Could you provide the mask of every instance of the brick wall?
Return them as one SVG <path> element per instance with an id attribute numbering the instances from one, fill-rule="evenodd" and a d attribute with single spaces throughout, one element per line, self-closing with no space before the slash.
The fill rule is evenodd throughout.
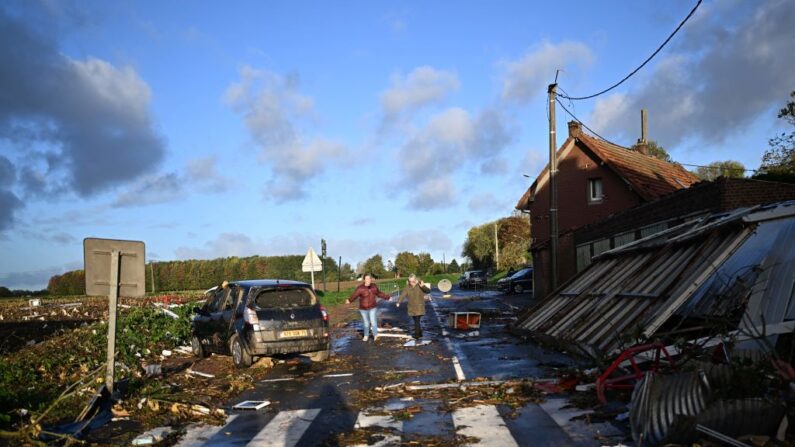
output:
<path id="1" fill-rule="evenodd" d="M 575 147 L 559 162 L 558 184 L 559 216 L 559 234 L 591 223 L 600 221 L 615 213 L 632 207 L 641 202 L 640 197 L 630 189 L 626 183 L 610 169 L 602 164 L 580 143 L 575 143 Z M 530 207 L 533 236 L 536 241 L 546 241 L 549 237 L 549 185 L 546 181 L 536 192 L 535 200 Z M 604 196 L 602 203 L 590 203 L 588 199 L 588 187 L 590 178 L 601 178 Z"/>
<path id="2" fill-rule="evenodd" d="M 574 237 L 575 245 L 615 235 L 664 221 L 681 218 L 688 215 L 706 212 L 720 212 L 734 209 L 795 199 L 795 184 L 791 184 L 747 179 L 733 179 L 721 178 L 713 182 L 701 182 L 687 189 L 680 190 L 653 202 L 645 203 L 612 216 L 602 221 L 576 229 Z"/>

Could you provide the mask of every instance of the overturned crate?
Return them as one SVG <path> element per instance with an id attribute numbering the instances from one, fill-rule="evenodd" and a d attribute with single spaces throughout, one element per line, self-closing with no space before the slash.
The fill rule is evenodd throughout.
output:
<path id="1" fill-rule="evenodd" d="M 449 312 L 448 317 L 447 324 L 449 328 L 462 330 L 479 329 L 481 324 L 481 313 L 477 312 Z"/>

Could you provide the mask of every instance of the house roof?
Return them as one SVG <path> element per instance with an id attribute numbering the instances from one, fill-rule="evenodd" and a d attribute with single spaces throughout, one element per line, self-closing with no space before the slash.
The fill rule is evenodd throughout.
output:
<path id="1" fill-rule="evenodd" d="M 645 201 L 651 201 L 683 188 L 687 188 L 699 181 L 698 177 L 688 171 L 678 164 L 670 163 L 648 155 L 589 136 L 580 131 L 576 138 L 570 136 L 558 151 L 558 158 L 564 158 L 574 144 L 578 142 L 603 162 L 620 177 Z M 516 205 L 516 209 L 525 210 L 529 208 L 532 196 L 537 187 L 545 182 L 548 176 L 548 165 L 541 173 L 533 184 L 523 195 Z"/>

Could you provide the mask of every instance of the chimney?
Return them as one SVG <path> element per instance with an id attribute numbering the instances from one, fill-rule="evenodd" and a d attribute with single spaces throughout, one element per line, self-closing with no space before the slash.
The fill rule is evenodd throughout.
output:
<path id="1" fill-rule="evenodd" d="M 648 142 L 647 137 L 647 113 L 646 109 L 641 109 L 641 141 L 642 143 L 646 143 Z"/>
<path id="2" fill-rule="evenodd" d="M 648 147 L 647 132 L 647 113 L 646 109 L 641 109 L 641 137 L 633 147 L 634 150 L 640 153 L 645 155 L 649 155 Z"/>
<path id="3" fill-rule="evenodd" d="M 576 121 L 569 121 L 568 124 L 568 129 L 569 137 L 574 138 L 578 138 L 582 132 L 580 123 Z"/>

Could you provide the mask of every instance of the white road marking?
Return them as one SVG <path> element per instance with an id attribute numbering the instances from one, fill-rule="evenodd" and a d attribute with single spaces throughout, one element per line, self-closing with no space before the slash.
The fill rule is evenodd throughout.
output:
<path id="1" fill-rule="evenodd" d="M 307 429 L 320 412 L 320 409 L 300 409 L 302 410 L 282 411 L 267 424 L 247 445 L 255 447 L 291 447 L 297 444 Z"/>
<path id="2" fill-rule="evenodd" d="M 358 429 L 372 427 L 391 428 L 401 433 L 403 429 L 403 421 L 394 419 L 391 415 L 381 415 L 377 414 L 371 415 L 366 414 L 367 409 L 361 412 L 360 411 L 355 424 L 355 428 Z"/>
<path id="3" fill-rule="evenodd" d="M 446 344 L 449 350 L 455 354 L 452 357 L 452 361 L 458 382 L 466 380 L 466 377 L 461 366 L 460 358 L 466 358 L 451 341 L 446 330 L 443 330 L 445 326 L 440 316 L 439 311 L 434 301 L 430 299 L 431 306 L 433 307 L 436 318 L 440 326 Z"/>
<path id="4" fill-rule="evenodd" d="M 397 420 L 388 415 L 382 415 L 376 414 L 368 416 L 367 411 L 378 411 L 378 409 L 365 409 L 359 413 L 355 425 L 355 429 L 359 429 L 373 427 L 392 429 L 398 433 L 402 433 L 403 429 L 403 421 Z M 401 435 L 386 431 L 380 435 L 384 437 L 373 444 L 367 445 L 370 447 L 380 447 L 397 446 L 401 445 Z M 351 447 L 364 447 L 366 444 L 358 444 Z"/>
<path id="5" fill-rule="evenodd" d="M 239 415 L 232 415 L 227 418 L 226 425 L 222 426 L 215 426 L 203 424 L 193 424 L 188 427 L 185 435 L 176 445 L 176 447 L 198 447 L 203 445 L 236 419 Z"/>
<path id="6" fill-rule="evenodd" d="M 453 412 L 452 414 L 457 433 L 469 437 L 478 438 L 478 442 L 468 445 L 484 447 L 518 447 L 517 443 L 506 426 L 505 422 L 499 413 L 496 407 L 492 405 L 482 405 L 474 407 L 461 408 Z"/>

